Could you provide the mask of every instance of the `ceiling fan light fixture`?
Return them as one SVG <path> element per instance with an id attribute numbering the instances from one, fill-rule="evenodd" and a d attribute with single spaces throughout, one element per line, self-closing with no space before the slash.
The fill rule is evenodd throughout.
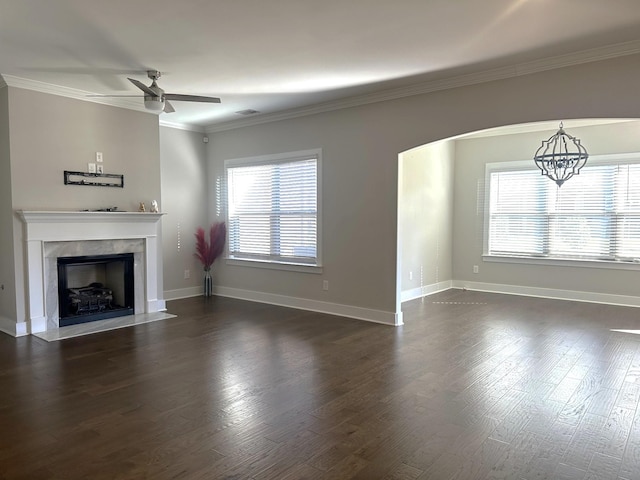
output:
<path id="1" fill-rule="evenodd" d="M 144 104 L 146 109 L 155 112 L 159 114 L 163 112 L 165 105 L 164 99 L 160 97 L 144 96 Z"/>
<path id="2" fill-rule="evenodd" d="M 555 182 L 559 187 L 573 176 L 579 174 L 580 169 L 585 165 L 589 156 L 585 147 L 582 145 L 580 140 L 566 133 L 561 122 L 559 126 L 559 130 L 547 140 L 543 141 L 534 156 L 534 161 L 543 174 Z"/>

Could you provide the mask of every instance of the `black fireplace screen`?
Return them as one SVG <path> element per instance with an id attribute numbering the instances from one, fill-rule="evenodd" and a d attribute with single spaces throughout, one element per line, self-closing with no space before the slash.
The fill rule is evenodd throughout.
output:
<path id="1" fill-rule="evenodd" d="M 89 256 L 58 257 L 57 262 L 58 274 L 59 326 L 64 326 L 134 314 L 134 257 L 133 253 Z"/>

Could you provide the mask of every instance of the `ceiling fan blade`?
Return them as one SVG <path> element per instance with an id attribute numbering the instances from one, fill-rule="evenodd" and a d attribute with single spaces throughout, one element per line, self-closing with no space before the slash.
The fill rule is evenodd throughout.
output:
<path id="1" fill-rule="evenodd" d="M 99 98 L 105 98 L 120 97 L 137 98 L 141 98 L 142 96 L 143 95 L 137 94 L 124 94 L 120 95 L 116 94 L 115 95 L 109 94 L 87 94 L 86 97 Z"/>
<path id="2" fill-rule="evenodd" d="M 164 113 L 171 113 L 175 112 L 175 110 L 174 108 L 166 98 L 165 97 L 165 101 L 164 110 L 163 108 Z"/>
<path id="3" fill-rule="evenodd" d="M 138 80 L 130 78 L 127 79 L 148 95 L 155 97 L 159 96 L 158 95 L 158 94 Z"/>
<path id="4" fill-rule="evenodd" d="M 175 94 L 165 93 L 165 98 L 169 100 L 184 101 L 200 102 L 215 103 L 221 103 L 220 98 L 214 97 L 199 96 L 193 95 L 189 95 Z"/>

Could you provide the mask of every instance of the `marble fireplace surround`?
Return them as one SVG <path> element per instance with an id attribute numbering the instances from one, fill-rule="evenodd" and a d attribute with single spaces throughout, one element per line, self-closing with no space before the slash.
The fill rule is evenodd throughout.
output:
<path id="1" fill-rule="evenodd" d="M 152 313 L 166 310 L 164 299 L 160 299 L 161 291 L 158 276 L 161 270 L 158 232 L 162 213 L 130 212 L 80 212 L 46 211 L 19 211 L 19 215 L 24 223 L 26 246 L 26 259 L 28 274 L 27 294 L 29 310 L 29 333 L 33 334 L 58 329 L 57 272 L 52 272 L 58 256 L 134 252 L 135 299 L 135 314 Z"/>

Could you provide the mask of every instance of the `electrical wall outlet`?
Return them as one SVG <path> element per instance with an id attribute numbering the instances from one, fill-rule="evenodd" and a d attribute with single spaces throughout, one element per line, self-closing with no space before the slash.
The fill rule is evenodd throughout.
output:
<path id="1" fill-rule="evenodd" d="M 94 163 L 88 163 L 88 172 L 91 173 L 96 173 L 96 164 Z"/>
<path id="2" fill-rule="evenodd" d="M 103 156 L 102 152 L 96 152 L 96 162 L 103 162 Z"/>
<path id="3" fill-rule="evenodd" d="M 323 283 L 323 289 L 324 291 L 328 291 L 329 289 L 329 284 L 328 280 L 324 280 Z"/>
<path id="4" fill-rule="evenodd" d="M 411 270 L 409 273 L 409 280 L 413 280 L 413 273 Z"/>
<path id="5" fill-rule="evenodd" d="M 189 269 L 185 269 L 184 272 L 184 277 L 185 281 L 186 279 L 190 279 L 190 271 Z"/>
<path id="6" fill-rule="evenodd" d="M 474 274 L 478 274 L 479 273 L 479 269 L 478 265 L 474 265 L 473 268 L 473 272 Z"/>

